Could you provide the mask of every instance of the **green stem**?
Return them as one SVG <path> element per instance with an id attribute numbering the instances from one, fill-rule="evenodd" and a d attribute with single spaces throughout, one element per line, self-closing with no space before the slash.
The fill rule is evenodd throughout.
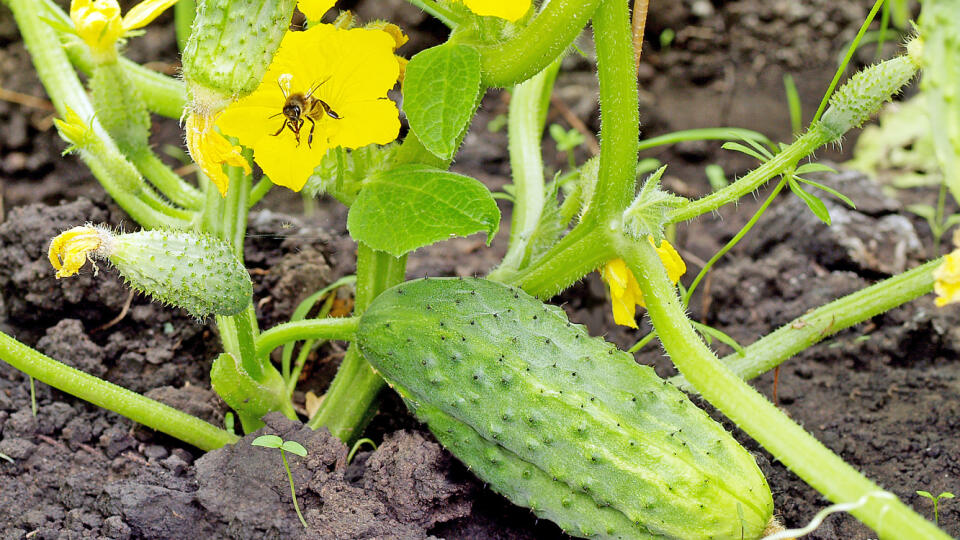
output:
<path id="1" fill-rule="evenodd" d="M 600 162 L 598 179 L 583 220 L 617 220 L 610 226 L 619 227 L 620 216 L 630 203 L 636 193 L 636 167 L 639 141 L 638 83 L 628 4 L 622 0 L 604 0 L 597 10 L 593 22 L 596 45 L 600 93 L 599 98 L 601 110 Z"/>
<path id="2" fill-rule="evenodd" d="M 0 333 L 0 358 L 15 368 L 55 388 L 96 405 L 116 412 L 134 421 L 172 436 L 207 451 L 237 442 L 238 437 L 193 416 L 58 362 L 20 343 L 8 335 Z"/>
<path id="3" fill-rule="evenodd" d="M 178 119 L 182 116 L 187 101 L 185 85 L 181 80 L 153 71 L 125 58 L 120 58 L 119 62 L 126 72 L 132 83 L 136 84 L 149 110 L 166 117 Z M 95 65 L 87 47 L 76 35 L 56 32 L 72 64 L 89 76 L 92 72 Z M 55 21 L 72 26 L 72 22 L 67 14 L 52 0 L 41 0 L 40 5 L 44 15 Z"/>
<path id="4" fill-rule="evenodd" d="M 174 7 L 175 28 L 178 48 L 182 53 L 184 49 L 191 33 L 193 23 L 196 13 L 196 4 L 195 0 L 178 0 Z"/>
<path id="5" fill-rule="evenodd" d="M 259 202 L 270 190 L 273 186 L 272 181 L 267 176 L 263 176 L 252 188 L 249 195 L 248 208 L 251 208 Z"/>
<path id="6" fill-rule="evenodd" d="M 185 181 L 165 164 L 159 158 L 149 147 L 143 147 L 132 153 L 127 157 L 150 182 L 153 186 L 174 203 L 192 210 L 198 210 L 202 208 L 204 199 L 199 190 Z"/>
<path id="7" fill-rule="evenodd" d="M 352 341 L 360 319 L 356 317 L 349 318 L 338 318 L 310 319 L 279 324 L 260 334 L 256 340 L 256 355 L 262 357 L 268 355 L 276 348 L 287 343 L 302 340 L 329 340 Z"/>
<path id="8" fill-rule="evenodd" d="M 821 116 L 826 109 L 830 98 L 851 59 L 857 48 L 860 41 L 880 8 L 886 2 L 883 0 L 876 0 L 874 5 L 864 21 L 854 39 L 851 43 L 832 80 L 820 103 L 818 108 L 810 124 L 811 128 L 820 120 Z"/>
<path id="9" fill-rule="evenodd" d="M 599 233 L 596 225 L 581 223 L 544 254 L 519 272 L 497 276 L 496 281 L 520 287 L 528 293 L 542 299 L 549 298 L 565 289 L 615 256 L 612 245 L 603 234 Z"/>
<path id="10" fill-rule="evenodd" d="M 689 323 L 682 305 L 653 247 L 643 242 L 634 244 L 624 237 L 617 247 L 633 272 L 642 290 L 650 318 L 665 349 L 677 367 L 707 400 L 758 442 L 775 457 L 819 492 L 834 502 L 852 502 L 881 490 L 813 437 L 721 363 L 705 345 Z M 853 515 L 876 531 L 883 538 L 948 538 L 945 534 L 898 500 L 870 497 L 864 506 L 850 511 Z"/>
<path id="11" fill-rule="evenodd" d="M 669 222 L 685 221 L 715 210 L 729 203 L 736 202 L 743 196 L 757 189 L 770 179 L 780 174 L 830 140 L 829 136 L 817 127 L 807 132 L 793 143 L 749 173 L 736 181 L 721 189 L 669 212 L 667 218 Z"/>
<path id="12" fill-rule="evenodd" d="M 684 306 L 688 306 L 693 293 L 698 285 L 717 261 L 731 249 L 748 233 L 787 184 L 787 180 L 783 179 L 777 185 L 764 202 L 751 218 L 732 239 L 707 262 L 686 291 L 683 296 L 682 302 Z"/>
<path id="13" fill-rule="evenodd" d="M 283 448 L 279 448 L 281 455 L 284 468 L 287 474 L 290 486 L 294 507 L 300 521 L 305 529 L 309 527 L 301 512 L 296 495 L 294 481 L 288 463 L 285 452 Z"/>
<path id="14" fill-rule="evenodd" d="M 836 300 L 797 318 L 745 348 L 743 356 L 735 353 L 723 358 L 723 362 L 740 378 L 748 380 L 772 369 L 794 355 L 834 334 L 915 299 L 932 291 L 934 282 L 932 271 L 942 263 L 942 259 L 936 259 L 918 267 Z M 693 390 L 684 377 L 678 375 L 670 381 L 688 391 Z"/>
<path id="15" fill-rule="evenodd" d="M 498 268 L 489 274 L 492 280 L 505 273 L 514 272 L 521 267 L 527 251 L 528 242 L 534 233 L 540 220 L 545 199 L 545 187 L 541 149 L 541 136 L 544 128 L 540 121 L 543 105 L 542 94 L 547 81 L 550 77 L 549 68 L 513 88 L 508 113 L 508 135 L 510 163 L 514 188 L 514 200 L 508 250 Z"/>
<path id="16" fill-rule="evenodd" d="M 327 427 L 332 434 L 345 441 L 353 440 L 360 435 L 369 416 L 377 395 L 385 383 L 359 353 L 355 344 L 351 345 L 317 412 L 308 423 L 311 428 L 318 429 L 322 426 Z M 388 288 L 403 281 L 406 265 L 406 256 L 395 258 L 383 252 L 376 251 L 361 243 L 358 247 L 355 313 L 362 314 L 376 296 Z"/>
<path id="17" fill-rule="evenodd" d="M 480 47 L 484 85 L 488 87 L 507 87 L 520 83 L 546 68 L 552 62 L 562 55 L 584 28 L 599 5 L 601 0 L 553 0 L 526 26 L 522 28 L 509 39 L 497 45 Z"/>

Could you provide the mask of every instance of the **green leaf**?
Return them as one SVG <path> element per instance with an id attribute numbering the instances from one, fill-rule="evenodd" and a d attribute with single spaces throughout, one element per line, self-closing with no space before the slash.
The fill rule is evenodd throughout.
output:
<path id="1" fill-rule="evenodd" d="M 306 457 L 307 451 L 301 444 L 295 441 L 284 441 L 280 447 L 281 449 L 286 451 L 297 455 L 302 457 Z"/>
<path id="2" fill-rule="evenodd" d="M 452 159 L 458 145 L 458 140 L 468 125 L 480 90 L 480 56 L 476 49 L 467 45 L 448 43 L 419 52 L 412 58 L 406 68 L 403 86 L 403 107 L 411 129 L 430 152 L 443 159 Z"/>
<path id="3" fill-rule="evenodd" d="M 801 182 L 805 183 L 830 194 L 842 201 L 852 208 L 856 209 L 856 207 L 852 200 L 847 197 L 838 191 L 825 185 L 803 178 L 796 176 L 794 177 Z"/>
<path id="4" fill-rule="evenodd" d="M 798 175 L 816 172 L 825 172 L 836 173 L 836 170 L 826 165 L 819 163 L 807 163 L 797 167 L 794 173 Z"/>
<path id="5" fill-rule="evenodd" d="M 476 179 L 420 165 L 405 165 L 373 177 L 360 193 L 350 210 L 347 225 L 351 236 L 372 248 L 398 257 L 411 251 L 456 236 L 465 236 L 478 232 L 486 232 L 488 245 L 499 228 L 500 212 L 493 197 L 487 188 Z"/>
<path id="6" fill-rule="evenodd" d="M 960 214 L 952 214 L 946 218 L 943 229 L 946 230 L 955 225 L 960 223 Z"/>
<path id="7" fill-rule="evenodd" d="M 745 351 L 743 347 L 731 337 L 725 333 L 717 329 L 707 325 L 699 323 L 695 321 L 691 321 L 691 323 L 700 333 L 709 338 L 712 337 L 734 349 L 740 356 L 745 356 Z"/>
<path id="8" fill-rule="evenodd" d="M 932 499 L 934 498 L 932 494 L 930 492 L 922 490 L 919 490 L 915 492 L 919 495 Z"/>
<path id="9" fill-rule="evenodd" d="M 272 448 L 281 448 L 284 443 L 282 439 L 278 436 L 274 435 L 263 435 L 258 437 L 252 441 L 251 445 Z"/>
<path id="10" fill-rule="evenodd" d="M 906 210 L 913 213 L 929 222 L 933 222 L 935 219 L 935 209 L 931 205 L 925 204 L 913 204 L 905 207 Z"/>
<path id="11" fill-rule="evenodd" d="M 950 492 L 943 492 L 939 494 L 937 498 L 940 499 L 951 499 L 956 498 L 954 494 Z"/>
<path id="12" fill-rule="evenodd" d="M 817 197 L 803 190 L 792 177 L 788 183 L 791 190 L 802 199 L 814 214 L 818 218 L 827 225 L 831 225 L 831 219 L 828 210 L 822 201 Z"/>
<path id="13" fill-rule="evenodd" d="M 722 149 L 738 151 L 753 157 L 757 159 L 761 162 L 765 162 L 770 158 L 767 158 L 756 151 L 743 145 L 739 143 L 733 142 L 727 142 L 722 145 Z"/>
<path id="14" fill-rule="evenodd" d="M 663 231 L 668 210 L 686 204 L 686 199 L 660 189 L 659 185 L 666 166 L 662 166 L 648 177 L 641 190 L 631 205 L 624 213 L 624 227 L 627 233 L 640 241 L 650 234 L 654 237 L 654 242 L 659 244 L 663 237 Z"/>

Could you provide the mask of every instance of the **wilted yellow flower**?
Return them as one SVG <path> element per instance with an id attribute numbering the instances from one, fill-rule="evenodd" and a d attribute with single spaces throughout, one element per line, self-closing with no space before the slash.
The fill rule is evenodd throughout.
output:
<path id="1" fill-rule="evenodd" d="M 934 286 L 934 290 L 937 295 L 935 302 L 936 306 L 941 307 L 953 303 L 960 302 L 960 248 L 945 256 L 942 264 L 933 271 L 933 276 L 935 280 Z"/>
<path id="2" fill-rule="evenodd" d="M 462 0 L 469 9 L 478 15 L 485 16 L 491 16 L 501 18 L 512 21 L 516 21 L 526 14 L 531 5 L 531 0 Z"/>
<path id="3" fill-rule="evenodd" d="M 216 122 L 225 134 L 237 137 L 243 145 L 254 149 L 254 158 L 273 183 L 299 191 L 330 148 L 341 147 L 351 149 L 372 144 L 386 144 L 396 139 L 400 127 L 398 106 L 386 97 L 398 78 L 399 64 L 394 55 L 395 39 L 384 31 L 359 28 L 341 29 L 321 23 L 302 32 L 289 32 L 284 38 L 259 87 L 252 93 L 229 106 Z"/>
<path id="4" fill-rule="evenodd" d="M 297 4 L 297 8 L 305 15 L 308 21 L 319 21 L 327 11 L 329 11 L 334 5 L 336 0 L 300 0 Z"/>
<path id="5" fill-rule="evenodd" d="M 69 14 L 79 36 L 90 48 L 97 61 L 108 61 L 116 58 L 115 43 L 128 32 L 144 27 L 177 1 L 175 0 L 145 0 L 132 8 L 124 17 L 120 18 L 120 8 L 117 0 L 72 0 Z"/>
<path id="6" fill-rule="evenodd" d="M 62 119 L 54 119 L 53 121 L 58 130 L 63 138 L 78 147 L 82 146 L 86 137 L 90 136 L 91 132 L 91 128 L 89 124 L 80 117 L 78 113 L 68 106 Z"/>
<path id="7" fill-rule="evenodd" d="M 101 247 L 104 241 L 103 230 L 87 225 L 75 227 L 64 232 L 52 239 L 48 252 L 48 257 L 51 264 L 56 270 L 56 279 L 75 275 L 88 259 L 90 255 Z"/>
<path id="8" fill-rule="evenodd" d="M 242 167 L 247 174 L 251 174 L 251 169 L 247 161 L 242 155 L 240 147 L 233 145 L 214 129 L 215 123 L 214 113 L 196 112 L 187 117 L 185 129 L 188 148 L 193 159 L 204 173 L 216 186 L 222 195 L 226 194 L 230 180 L 221 167 L 225 164 Z"/>
<path id="9" fill-rule="evenodd" d="M 635 318 L 636 306 L 645 307 L 642 292 L 632 272 L 622 259 L 615 259 L 608 262 L 601 270 L 601 277 L 608 285 L 610 292 L 614 319 L 617 324 L 637 328 Z M 685 263 L 675 249 L 664 239 L 658 248 L 650 236 L 649 240 L 656 250 L 667 271 L 669 279 L 675 284 L 686 271 Z"/>

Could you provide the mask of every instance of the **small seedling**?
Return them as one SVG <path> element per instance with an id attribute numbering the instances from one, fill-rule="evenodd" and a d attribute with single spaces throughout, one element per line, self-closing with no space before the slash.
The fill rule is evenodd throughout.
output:
<path id="1" fill-rule="evenodd" d="M 946 492 L 942 492 L 938 495 L 934 496 L 928 491 L 919 490 L 915 492 L 921 496 L 930 499 L 933 503 L 935 522 L 939 526 L 939 515 L 938 511 L 939 501 L 942 499 L 951 499 L 955 497 L 954 493 Z"/>
<path id="2" fill-rule="evenodd" d="M 11 463 L 15 463 L 14 459 L 13 459 L 5 454 L 1 453 L 0 454 L 0 459 L 6 460 L 7 461 Z"/>
<path id="3" fill-rule="evenodd" d="M 369 438 L 362 438 L 355 442 L 348 455 L 347 460 L 347 464 L 352 463 L 356 453 L 363 444 L 368 444 L 375 450 L 377 449 L 377 445 Z"/>
<path id="4" fill-rule="evenodd" d="M 294 441 L 286 441 L 275 435 L 264 435 L 256 438 L 251 444 L 254 446 L 258 446 L 270 448 L 279 448 L 284 468 L 287 474 L 289 480 L 294 507 L 298 516 L 305 529 L 309 527 L 303 516 L 299 507 L 296 496 L 293 478 L 286 457 L 285 452 L 290 452 L 305 458 L 307 454 L 306 449 L 300 444 Z"/>

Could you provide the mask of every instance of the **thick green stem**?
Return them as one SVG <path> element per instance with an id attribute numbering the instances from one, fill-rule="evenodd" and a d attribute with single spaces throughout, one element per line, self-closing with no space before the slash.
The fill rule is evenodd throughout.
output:
<path id="1" fill-rule="evenodd" d="M 639 143 L 639 121 L 636 61 L 627 2 L 623 0 L 604 0 L 596 12 L 593 23 L 596 45 L 600 93 L 601 121 L 600 143 L 601 149 L 598 179 L 583 221 L 615 219 L 619 223 L 620 216 L 630 203 L 636 193 L 636 166 Z"/>
<path id="2" fill-rule="evenodd" d="M 352 343 L 319 409 L 307 424 L 314 429 L 327 426 L 331 433 L 344 441 L 351 441 L 360 435 L 375 403 L 376 397 L 384 383 L 358 351 Z M 395 258 L 383 252 L 376 251 L 360 243 L 358 247 L 355 313 L 362 314 L 376 296 L 388 288 L 403 281 L 406 267 L 406 256 Z"/>
<path id="3" fill-rule="evenodd" d="M 705 345 L 690 324 L 674 287 L 670 282 L 655 249 L 646 243 L 633 243 L 624 238 L 619 241 L 618 250 L 631 268 L 642 290 L 650 318 L 661 342 L 675 364 L 702 396 L 761 444 L 777 459 L 834 503 L 853 502 L 882 490 L 842 460 L 742 380 L 719 360 Z M 926 539 L 948 538 L 945 534 L 898 500 L 874 497 L 868 497 L 864 506 L 851 510 L 853 515 L 872 528 L 883 538 L 922 538 Z"/>
<path id="4" fill-rule="evenodd" d="M 256 340 L 256 355 L 262 357 L 267 355 L 276 348 L 287 343 L 303 340 L 331 340 L 352 341 L 358 325 L 359 319 L 355 317 L 339 318 L 310 319 L 279 324 L 260 334 Z"/>
<path id="5" fill-rule="evenodd" d="M 595 224 L 581 223 L 549 250 L 521 271 L 513 273 L 503 273 L 494 280 L 523 288 L 527 293 L 542 299 L 549 298 L 565 289 L 615 256 L 612 245 L 603 234 L 599 232 Z"/>
<path id="6" fill-rule="evenodd" d="M 22 344 L 6 334 L 0 333 L 0 358 L 15 368 L 47 384 L 78 398 L 118 413 L 134 421 L 172 436 L 206 451 L 212 450 L 237 441 L 238 437 L 193 416 L 58 362 Z"/>
<path id="7" fill-rule="evenodd" d="M 494 46 L 480 47 L 484 85 L 488 87 L 508 87 L 519 83 L 531 77 L 545 68 L 567 49 L 584 28 L 601 2 L 597 0 L 553 0 L 526 26 L 522 28 L 508 40 Z"/>
<path id="8" fill-rule="evenodd" d="M 520 268 L 526 255 L 528 243 L 539 223 L 545 199 L 545 187 L 541 149 L 541 138 L 543 126 L 540 120 L 544 106 L 542 96 L 546 83 L 550 77 L 549 68 L 513 88 L 508 115 L 509 120 L 508 129 L 509 152 L 514 190 L 514 200 L 508 250 L 499 267 L 490 274 L 490 279 L 496 279 L 500 275 L 513 272 Z"/>
<path id="9" fill-rule="evenodd" d="M 936 259 L 918 267 L 831 302 L 790 322 L 745 348 L 744 355 L 733 353 L 722 360 L 732 372 L 744 380 L 748 380 L 772 369 L 794 355 L 834 334 L 908 302 L 932 291 L 934 282 L 932 271 L 942 263 L 942 259 Z M 677 376 L 670 381 L 688 391 L 694 390 L 683 376 Z"/>
<path id="10" fill-rule="evenodd" d="M 165 164 L 159 158 L 149 147 L 143 147 L 127 156 L 130 160 L 150 183 L 172 202 L 191 210 L 200 210 L 203 205 L 203 196 L 199 190 L 185 181 Z"/>

